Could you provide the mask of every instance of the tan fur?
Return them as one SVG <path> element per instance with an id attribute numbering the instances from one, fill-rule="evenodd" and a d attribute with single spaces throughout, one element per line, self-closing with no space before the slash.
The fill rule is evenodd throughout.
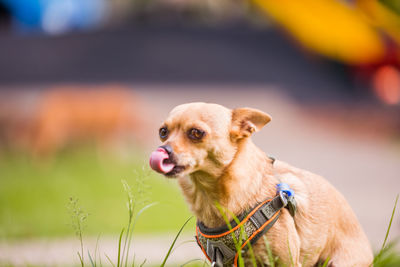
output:
<path id="1" fill-rule="evenodd" d="M 269 115 L 257 110 L 245 108 L 231 110 L 219 105 L 202 103 L 192 103 L 179 106 L 173 109 L 163 124 L 169 131 L 169 135 L 163 144 L 171 146 L 177 164 L 187 168 L 176 176 L 183 193 L 193 213 L 208 227 L 215 227 L 223 225 L 224 221 L 215 205 L 217 203 L 237 215 L 267 198 L 276 196 L 275 187 L 279 180 L 288 184 L 295 192 L 298 210 L 294 219 L 285 208 L 282 215 L 266 235 L 274 255 L 279 257 L 281 266 L 312 266 L 330 257 L 329 265 L 338 267 L 347 266 L 369 266 L 372 262 L 373 256 L 368 240 L 351 208 L 341 194 L 323 178 L 310 172 L 298 169 L 280 161 L 273 162 L 249 139 L 252 133 L 261 129 L 271 119 Z M 207 133 L 200 142 L 194 142 L 187 137 L 187 131 L 193 127 L 201 129 Z M 264 263 L 268 262 L 264 240 L 260 239 L 254 246 L 255 253 Z"/>

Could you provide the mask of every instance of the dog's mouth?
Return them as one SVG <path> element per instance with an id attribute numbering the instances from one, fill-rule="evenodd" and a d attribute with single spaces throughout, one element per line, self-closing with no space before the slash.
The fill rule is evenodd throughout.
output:
<path id="1" fill-rule="evenodd" d="M 163 147 L 159 147 L 158 149 L 151 154 L 149 163 L 152 169 L 167 176 L 167 177 L 171 177 L 175 176 L 181 172 L 185 169 L 185 166 L 179 165 L 178 166 L 176 162 L 174 159 L 173 155 L 168 153 Z"/>
<path id="2" fill-rule="evenodd" d="M 184 171 L 186 167 L 184 166 L 179 165 L 175 165 L 173 169 L 169 172 L 164 175 L 168 177 L 169 178 L 171 178 L 176 176 L 180 173 Z"/>

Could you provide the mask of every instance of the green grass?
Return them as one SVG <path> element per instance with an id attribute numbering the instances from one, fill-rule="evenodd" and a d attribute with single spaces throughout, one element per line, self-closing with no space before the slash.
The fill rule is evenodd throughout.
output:
<path id="1" fill-rule="evenodd" d="M 127 220 L 126 196 L 121 180 L 126 180 L 128 184 L 135 185 L 137 177 L 144 178 L 147 188 L 143 197 L 152 202 L 160 202 L 142 214 L 135 227 L 135 233 L 175 232 L 179 228 L 182 221 L 189 217 L 190 213 L 174 180 L 168 180 L 148 169 L 147 157 L 133 151 L 131 156 L 127 158 L 120 158 L 107 154 L 98 155 L 94 149 L 86 148 L 65 151 L 53 159 L 45 161 L 34 160 L 26 155 L 16 154 L 0 155 L 0 239 L 68 236 L 72 234 L 67 206 L 70 197 L 78 198 L 80 204 L 89 215 L 84 231 L 86 235 L 113 234 L 121 232 L 121 227 Z M 194 221 L 185 229 L 189 232 L 194 228 Z"/>

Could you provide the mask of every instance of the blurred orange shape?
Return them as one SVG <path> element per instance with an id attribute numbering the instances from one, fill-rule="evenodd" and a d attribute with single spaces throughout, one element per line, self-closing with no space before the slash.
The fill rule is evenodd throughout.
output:
<path id="1" fill-rule="evenodd" d="M 400 16 L 393 12 L 379 1 L 375 0 L 357 0 L 356 3 L 359 8 L 366 14 L 369 22 L 375 26 L 381 29 L 393 39 L 400 46 Z"/>
<path id="2" fill-rule="evenodd" d="M 378 69 L 375 73 L 373 77 L 374 91 L 378 98 L 386 104 L 390 105 L 394 105 L 400 103 L 400 71 L 392 66 L 383 66 Z"/>
<path id="3" fill-rule="evenodd" d="M 384 46 L 378 34 L 368 22 L 363 13 L 359 10 L 339 1 L 329 0 L 283 0 L 279 1 L 273 0 L 253 0 L 261 9 L 283 26 L 297 39 L 306 47 L 328 57 L 351 64 L 362 64 L 374 62 L 380 59 L 384 54 Z"/>

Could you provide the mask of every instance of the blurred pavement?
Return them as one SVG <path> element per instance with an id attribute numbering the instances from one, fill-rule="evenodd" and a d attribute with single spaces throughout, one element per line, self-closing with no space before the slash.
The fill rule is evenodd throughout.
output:
<path id="1" fill-rule="evenodd" d="M 0 267 L 4 263 L 11 263 L 16 266 L 80 266 L 79 259 L 77 253 L 80 249 L 80 244 L 77 238 L 68 238 L 66 239 L 49 239 L 0 243 Z M 145 236 L 141 235 L 134 237 L 129 258 L 129 264 L 132 260 L 133 256 L 132 251 L 135 255 L 135 264 L 139 265 L 146 259 L 146 266 L 157 266 L 162 262 L 172 243 L 176 233 L 172 233 L 169 235 Z M 198 249 L 193 237 L 189 236 L 181 236 L 178 240 L 172 253 L 167 262 L 167 266 L 177 266 L 184 263 L 189 260 L 198 259 L 203 259 L 202 253 Z M 117 262 L 118 244 L 118 236 L 112 237 L 99 237 L 97 257 L 97 264 L 101 255 L 101 260 L 102 266 L 111 266 L 106 255 L 115 263 Z M 86 264 L 90 265 L 87 252 L 88 250 L 94 262 L 96 243 L 96 237 L 93 238 L 84 238 L 84 259 Z"/>

